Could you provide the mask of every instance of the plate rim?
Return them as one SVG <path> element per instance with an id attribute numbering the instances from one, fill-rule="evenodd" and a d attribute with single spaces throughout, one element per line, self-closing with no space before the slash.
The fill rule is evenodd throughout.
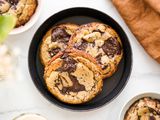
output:
<path id="1" fill-rule="evenodd" d="M 31 79 L 35 86 L 41 94 L 46 99 L 56 106 L 60 108 L 74 111 L 86 111 L 95 110 L 100 108 L 110 103 L 121 94 L 121 93 L 124 89 L 129 80 L 130 77 L 132 72 L 133 62 L 133 58 L 132 47 L 128 37 L 124 30 L 122 28 L 117 21 L 112 18 L 112 17 L 105 13 L 99 10 L 93 8 L 87 7 L 72 7 L 70 8 L 64 9 L 57 12 L 53 14 L 43 21 L 41 25 L 38 27 L 33 36 L 29 46 L 28 55 L 28 66 Z M 74 107 L 73 106 L 69 107 L 64 107 L 56 102 L 50 99 L 48 95 L 45 95 L 44 91 L 40 90 L 42 89 L 38 84 L 37 80 L 35 80 L 32 70 L 33 67 L 30 65 L 31 61 L 30 58 L 32 54 L 32 50 L 33 51 L 31 48 L 33 44 L 34 39 L 40 28 L 42 28 L 42 26 L 54 16 L 63 12 L 65 12 L 69 10 L 73 10 L 75 9 L 87 9 L 93 11 L 98 12 L 102 14 L 103 14 L 109 18 L 117 25 L 118 25 L 118 26 L 120 30 L 125 36 L 127 40 L 129 47 L 128 47 L 130 50 L 130 55 L 129 68 L 128 68 L 129 70 L 127 74 L 126 75 L 125 81 L 118 91 L 111 99 L 110 97 L 110 100 L 95 107 L 84 108 Z M 122 76 L 121 81 L 123 77 L 124 80 L 123 74 L 124 74 L 123 72 Z M 97 20 L 99 20 L 98 17 Z M 125 67 L 124 71 L 126 69 Z M 68 104 L 67 104 L 68 106 L 70 105 Z M 63 104 L 65 104 L 64 102 Z"/>

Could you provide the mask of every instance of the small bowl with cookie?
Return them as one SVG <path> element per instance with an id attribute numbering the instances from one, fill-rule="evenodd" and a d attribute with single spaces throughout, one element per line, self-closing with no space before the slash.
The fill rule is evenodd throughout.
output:
<path id="1" fill-rule="evenodd" d="M 52 102 L 60 107 L 75 110 L 86 110 L 98 108 L 114 99 L 121 91 L 126 84 L 131 71 L 132 61 L 132 54 L 130 45 L 127 37 L 119 25 L 112 18 L 105 14 L 99 11 L 93 9 L 87 8 L 71 8 L 55 14 L 45 21 L 37 31 L 31 43 L 29 51 L 29 68 L 32 79 L 38 89 L 46 98 Z M 92 12 L 93 14 L 89 14 Z"/>
<path id="2" fill-rule="evenodd" d="M 126 103 L 121 112 L 120 116 L 120 120 L 159 120 L 160 118 L 160 94 L 156 93 L 143 93 L 141 94 L 140 94 L 134 97 Z"/>
<path id="3" fill-rule="evenodd" d="M 39 17 L 41 12 L 41 8 L 42 2 L 44 0 L 0 0 L 0 14 L 3 15 L 7 14 L 12 15 L 14 15 L 16 19 L 16 23 L 15 27 L 10 33 L 11 35 L 16 34 L 22 33 L 23 32 L 27 30 L 33 26 L 35 24 Z"/>

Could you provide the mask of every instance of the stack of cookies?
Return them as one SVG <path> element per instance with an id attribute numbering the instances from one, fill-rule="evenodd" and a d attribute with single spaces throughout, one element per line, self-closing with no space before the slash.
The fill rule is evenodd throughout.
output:
<path id="1" fill-rule="evenodd" d="M 97 94 L 101 92 L 103 84 L 103 79 L 112 76 L 116 70 L 119 63 L 123 55 L 122 44 L 120 38 L 116 32 L 109 26 L 103 23 L 93 22 L 94 23 L 89 23 L 81 26 L 74 24 L 69 23 L 63 24 L 58 25 L 50 29 L 43 38 L 40 48 L 40 55 L 41 61 L 45 68 L 44 71 L 44 79 L 47 87 L 50 92 L 58 99 L 63 102 L 71 104 L 80 104 L 85 103 L 89 101 L 94 98 Z"/>

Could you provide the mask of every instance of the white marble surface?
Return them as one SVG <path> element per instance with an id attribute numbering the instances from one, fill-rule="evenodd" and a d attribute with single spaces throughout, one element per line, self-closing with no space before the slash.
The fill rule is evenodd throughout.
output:
<path id="1" fill-rule="evenodd" d="M 0 81 L 0 120 L 12 120 L 12 118 L 22 113 L 39 113 L 41 114 L 50 120 L 84 120 L 82 119 L 89 120 L 108 120 L 106 119 L 113 120 L 117 120 L 123 105 L 133 96 L 140 93 L 145 92 L 155 92 L 160 93 L 160 65 L 154 61 L 146 54 L 144 50 L 136 40 L 112 4 L 110 0 L 45 0 L 42 12 L 38 22 L 29 30 L 19 35 L 9 36 L 7 42 L 10 46 L 14 47 L 18 47 L 21 51 L 21 56 L 18 58 L 19 70 L 21 72 L 21 76 L 16 79 L 4 81 Z M 93 111 L 83 112 L 79 112 L 64 110 L 52 104 L 45 99 L 38 91 L 33 84 L 30 76 L 28 70 L 28 65 L 27 60 L 29 45 L 34 34 L 37 29 L 48 17 L 57 12 L 66 8 L 70 8 L 71 7 L 89 7 L 97 9 L 102 11 L 113 17 L 117 22 L 121 25 L 128 36 L 133 50 L 133 68 L 131 76 L 129 81 L 127 85 L 120 95 L 113 101 L 107 105 L 106 105 L 99 109 Z"/>

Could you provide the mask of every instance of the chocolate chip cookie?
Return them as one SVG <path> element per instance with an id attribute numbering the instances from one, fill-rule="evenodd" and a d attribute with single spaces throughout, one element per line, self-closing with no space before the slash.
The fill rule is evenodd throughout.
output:
<path id="1" fill-rule="evenodd" d="M 52 59 L 48 65 L 48 66 L 45 67 L 44 78 L 46 84 L 49 91 L 58 99 L 63 102 L 70 104 L 81 104 L 87 102 L 92 99 L 102 90 L 103 82 L 98 69 L 96 65 L 87 59 L 83 58 L 79 53 L 74 52 L 70 53 L 67 52 L 63 53 L 61 52 L 52 58 Z"/>
<path id="2" fill-rule="evenodd" d="M 160 120 L 160 102 L 159 100 L 147 97 L 140 99 L 133 104 L 129 109 L 126 114 L 124 120 Z"/>
<path id="3" fill-rule="evenodd" d="M 18 27 L 24 25 L 28 22 L 34 13 L 36 9 L 38 4 L 37 0 L 0 0 L 0 14 L 11 14 L 16 16 L 17 20 L 16 27 Z"/>
<path id="4" fill-rule="evenodd" d="M 78 25 L 67 23 L 65 24 L 61 24 L 54 27 L 47 32 L 42 41 L 40 49 L 40 55 L 41 61 L 44 65 L 48 64 L 48 63 L 52 57 L 54 57 L 58 52 L 63 51 L 67 48 L 67 45 L 69 40 L 71 36 L 78 27 Z"/>
<path id="5" fill-rule="evenodd" d="M 114 30 L 109 26 L 108 25 L 96 22 L 91 23 L 87 24 L 86 24 L 79 27 L 72 36 L 69 42 L 69 48 L 71 49 L 73 48 L 79 51 L 83 51 L 90 55 L 89 59 L 90 57 L 94 58 L 101 69 L 103 78 L 108 77 L 109 77 L 115 72 L 120 61 L 123 55 L 123 51 L 121 42 L 120 38 L 116 32 L 115 30 Z"/>

